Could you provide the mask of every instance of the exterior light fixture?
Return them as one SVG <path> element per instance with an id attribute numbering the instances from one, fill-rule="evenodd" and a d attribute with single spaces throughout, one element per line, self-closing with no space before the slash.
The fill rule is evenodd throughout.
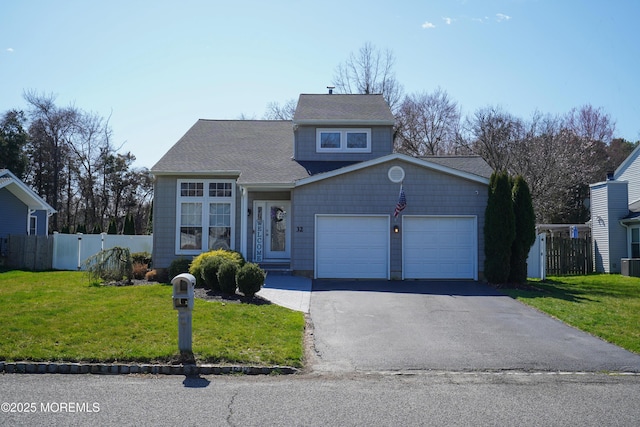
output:
<path id="1" fill-rule="evenodd" d="M 398 225 L 394 225 L 393 228 L 393 230 L 394 234 L 400 233 L 399 232 L 399 227 Z"/>

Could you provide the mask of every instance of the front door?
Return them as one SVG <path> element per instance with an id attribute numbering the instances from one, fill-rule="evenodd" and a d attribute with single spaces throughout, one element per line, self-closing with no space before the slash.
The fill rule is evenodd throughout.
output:
<path id="1" fill-rule="evenodd" d="M 254 211 L 256 214 L 254 229 L 256 232 L 256 255 L 255 259 L 259 262 L 261 261 L 290 259 L 290 226 L 289 222 L 290 201 L 256 201 L 254 204 Z"/>

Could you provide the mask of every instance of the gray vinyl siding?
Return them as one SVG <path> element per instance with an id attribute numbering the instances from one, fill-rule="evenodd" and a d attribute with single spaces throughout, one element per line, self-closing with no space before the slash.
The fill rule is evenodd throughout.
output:
<path id="1" fill-rule="evenodd" d="M 364 161 L 384 156 L 392 153 L 393 149 L 393 131 L 391 126 L 320 126 L 316 127 L 310 126 L 300 126 L 294 133 L 294 158 L 299 161 Z M 370 153 L 320 153 L 316 152 L 316 128 L 338 128 L 342 129 L 350 127 L 355 128 L 367 128 L 371 129 L 371 147 L 372 149 Z"/>
<path id="2" fill-rule="evenodd" d="M 621 269 L 620 258 L 627 258 L 627 235 L 626 228 L 620 224 L 619 220 L 625 217 L 628 213 L 628 195 L 626 182 L 608 181 L 603 183 L 592 185 L 591 190 L 591 204 L 592 234 L 594 258 L 594 267 L 597 272 L 612 273 L 619 273 Z"/>
<path id="3" fill-rule="evenodd" d="M 218 178 L 223 179 L 230 179 L 227 177 L 205 176 L 191 176 L 187 177 L 179 176 L 168 176 L 160 175 L 156 177 L 154 185 L 153 224 L 153 263 L 156 268 L 168 268 L 172 261 L 178 258 L 183 257 L 189 258 L 192 255 L 180 255 L 176 254 L 176 238 L 177 180 L 187 178 L 191 180 L 214 179 Z M 234 248 L 240 250 L 240 229 L 241 225 L 240 218 L 241 193 L 236 184 L 235 197 L 235 213 Z"/>
<path id="4" fill-rule="evenodd" d="M 389 215 L 391 220 L 390 235 L 390 269 L 392 278 L 401 278 L 402 260 L 402 233 L 394 234 L 391 229 L 394 224 L 402 226 L 401 218 L 393 219 L 393 213 L 399 197 L 400 184 L 392 183 L 388 178 L 388 169 L 396 164 L 405 170 L 404 188 L 408 206 L 400 215 L 473 215 L 477 217 L 478 266 L 481 278 L 484 262 L 484 237 L 482 232 L 484 221 L 484 212 L 487 200 L 487 185 L 400 161 L 392 161 L 296 187 L 292 193 L 292 270 L 302 272 L 312 272 L 314 268 L 314 256 L 315 214 L 328 214 Z"/>
<path id="5" fill-rule="evenodd" d="M 176 177 L 157 176 L 154 185 L 153 218 L 153 265 L 157 268 L 168 268 L 172 261 L 177 257 L 175 253 L 176 219 Z"/>
<path id="6" fill-rule="evenodd" d="M 616 181 L 628 181 L 628 198 L 629 204 L 640 200 L 640 160 L 638 156 L 640 151 L 638 151 L 634 153 L 634 157 L 624 170 L 620 171 L 619 175 L 615 177 Z"/>

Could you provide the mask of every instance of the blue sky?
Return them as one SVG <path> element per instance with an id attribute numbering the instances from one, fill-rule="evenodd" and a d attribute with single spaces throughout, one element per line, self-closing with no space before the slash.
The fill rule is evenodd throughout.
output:
<path id="1" fill-rule="evenodd" d="M 489 105 L 497 105 L 526 120 L 535 111 L 559 115 L 588 103 L 609 113 L 616 123 L 616 136 L 632 141 L 640 140 L 640 38 L 637 27 L 640 16 L 640 0 L 410 0 L 240 1 L 113 1 L 108 2 L 21 0 L 0 4 L 0 112 L 27 107 L 22 96 L 24 89 L 56 94 L 58 106 L 70 105 L 110 118 L 114 145 L 137 156 L 136 166 L 150 167 L 199 119 L 262 118 L 270 101 L 282 103 L 303 93 L 325 93 L 338 65 L 367 42 L 396 54 L 395 76 L 407 93 L 444 89 L 462 108 L 464 116 Z"/>

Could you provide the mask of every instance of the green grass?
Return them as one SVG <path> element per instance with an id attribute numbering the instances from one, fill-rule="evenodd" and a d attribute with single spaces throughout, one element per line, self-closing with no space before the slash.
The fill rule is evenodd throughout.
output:
<path id="1" fill-rule="evenodd" d="M 0 323 L 2 330 L 0 341 L 0 360 L 11 361 L 20 360 L 86 362 L 163 362 L 179 359 L 177 311 L 172 308 L 172 289 L 170 285 L 157 284 L 142 286 L 109 287 L 92 284 L 86 274 L 79 272 L 41 272 L 9 271 L 0 274 Z M 274 365 L 301 366 L 303 359 L 304 314 L 275 305 L 259 305 L 213 302 L 196 299 L 193 314 L 193 351 L 197 362 L 248 364 L 266 366 Z"/>
<path id="2" fill-rule="evenodd" d="M 640 353 L 640 278 L 603 274 L 595 274 L 584 276 L 549 277 L 546 281 L 530 281 L 529 284 L 541 290 L 537 291 L 511 290 L 502 290 L 507 294 L 550 315 L 559 319 L 568 324 L 636 353 Z"/>

